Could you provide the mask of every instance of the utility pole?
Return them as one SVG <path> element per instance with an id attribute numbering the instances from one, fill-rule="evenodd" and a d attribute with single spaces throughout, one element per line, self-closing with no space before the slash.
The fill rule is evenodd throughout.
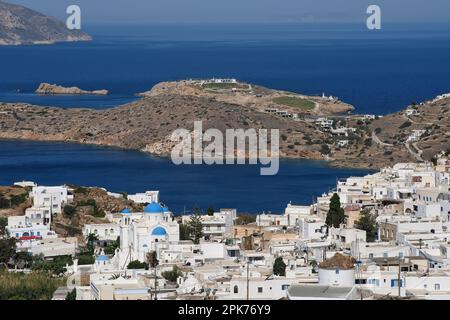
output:
<path id="1" fill-rule="evenodd" d="M 398 270 L 398 296 L 401 297 L 401 261 L 399 257 Z"/>
<path id="2" fill-rule="evenodd" d="M 155 300 L 159 300 L 157 298 L 157 266 L 155 265 L 154 271 L 155 287 Z"/>
<path id="3" fill-rule="evenodd" d="M 248 259 L 247 261 L 247 271 L 246 275 L 247 279 L 247 286 L 246 299 L 249 300 L 249 265 L 250 263 Z"/>

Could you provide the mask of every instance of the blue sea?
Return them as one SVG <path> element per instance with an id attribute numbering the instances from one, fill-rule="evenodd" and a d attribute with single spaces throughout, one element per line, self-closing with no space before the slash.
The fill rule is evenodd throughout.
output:
<path id="1" fill-rule="evenodd" d="M 229 77 L 269 87 L 307 94 L 332 95 L 354 105 L 358 113 L 384 114 L 397 111 L 414 101 L 419 102 L 450 91 L 450 24 L 384 25 L 382 30 L 369 32 L 363 24 L 237 24 L 231 25 L 173 25 L 89 26 L 84 30 L 93 36 L 94 41 L 86 43 L 65 43 L 47 46 L 0 47 L 0 102 L 27 102 L 40 105 L 105 109 L 136 100 L 136 94 L 147 90 L 160 81 L 214 77 Z M 131 151 L 57 143 L 2 141 L 0 145 L 0 184 L 7 184 L 23 179 L 45 184 L 69 183 L 102 186 L 114 191 L 136 192 L 154 189 L 161 190 L 163 200 L 177 213 L 194 206 L 235 207 L 240 211 L 251 212 L 271 211 L 280 213 L 289 201 L 296 203 L 311 203 L 313 197 L 335 186 L 336 178 L 365 173 L 357 170 L 329 169 L 324 162 L 304 161 L 282 161 L 279 175 L 272 177 L 261 177 L 257 166 L 175 166 L 166 160 Z M 78 86 L 86 90 L 107 89 L 112 93 L 108 96 L 40 96 L 33 93 L 41 81 L 68 86 Z"/>
<path id="2" fill-rule="evenodd" d="M 94 41 L 89 43 L 65 43 L 48 46 L 0 47 L 0 101 L 25 101 L 31 103 L 71 107 L 80 106 L 103 108 L 117 105 L 135 99 L 134 94 L 147 90 L 160 81 L 210 77 L 232 77 L 269 87 L 308 94 L 324 94 L 336 96 L 352 104 L 362 113 L 383 114 L 399 110 L 414 101 L 422 101 L 450 91 L 450 24 L 404 24 L 383 25 L 383 30 L 371 31 L 363 24 L 284 24 L 206 25 L 87 26 L 84 30 L 94 37 Z M 42 97 L 32 94 L 39 84 L 44 81 L 69 86 L 75 85 L 85 89 L 109 89 L 113 95 L 106 97 Z"/>
<path id="3" fill-rule="evenodd" d="M 0 185 L 9 185 L 16 181 L 29 180 L 45 185 L 62 184 L 66 183 L 78 185 L 103 187 L 111 191 L 133 193 L 149 190 L 161 190 L 161 199 L 174 213 L 190 212 L 195 205 L 205 210 L 210 206 L 216 209 L 223 208 L 236 208 L 241 212 L 255 213 L 260 212 L 282 212 L 289 202 L 296 204 L 311 204 L 314 198 L 336 186 L 336 179 L 354 175 L 361 175 L 369 173 L 363 170 L 342 169 L 338 170 L 327 167 L 326 162 L 316 161 L 281 160 L 279 173 L 274 176 L 260 176 L 259 166 L 255 165 L 191 165 L 177 166 L 167 159 L 151 156 L 140 152 L 67 143 L 16 141 L 0 141 Z"/>

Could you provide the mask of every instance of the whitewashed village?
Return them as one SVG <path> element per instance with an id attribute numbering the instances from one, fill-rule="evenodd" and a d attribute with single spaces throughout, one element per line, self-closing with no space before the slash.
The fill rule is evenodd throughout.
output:
<path id="1" fill-rule="evenodd" d="M 116 212 L 106 212 L 101 223 L 84 224 L 81 237 L 64 236 L 52 230 L 52 221 L 56 216 L 70 213 L 74 189 L 68 186 L 39 186 L 32 182 L 19 182 L 15 185 L 28 188 L 32 206 L 21 216 L 8 216 L 5 236 L 15 240 L 17 252 L 51 262 L 61 257 L 69 257 L 57 276 L 63 276 L 65 283 L 59 287 L 53 295 L 53 300 L 65 300 L 69 294 L 76 300 L 260 300 L 266 299 L 313 300 L 442 299 L 450 299 L 450 157 L 443 155 L 434 163 L 400 163 L 372 174 L 337 181 L 335 189 L 318 197 L 313 205 L 288 204 L 283 214 L 240 215 L 233 207 L 175 216 L 162 202 L 164 196 L 155 190 L 133 195 L 107 193 L 110 197 L 123 198 L 142 207 L 139 211 L 133 210 L 132 206 L 122 208 Z M 9 272 L 28 272 L 26 265 L 9 266 Z"/>

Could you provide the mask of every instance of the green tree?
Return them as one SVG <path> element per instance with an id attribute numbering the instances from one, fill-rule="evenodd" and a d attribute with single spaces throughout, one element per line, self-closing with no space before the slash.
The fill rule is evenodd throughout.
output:
<path id="1" fill-rule="evenodd" d="M 343 223 L 345 219 L 345 215 L 344 210 L 341 206 L 340 199 L 337 193 L 334 193 L 330 201 L 330 206 L 326 219 L 326 225 L 331 227 L 332 226 L 336 228 L 338 228 L 340 224 L 342 224 Z"/>
<path id="2" fill-rule="evenodd" d="M 179 223 L 180 240 L 191 240 L 190 233 L 191 235 L 191 231 L 190 228 L 188 224 L 185 224 L 181 223 L 180 225 Z"/>
<path id="3" fill-rule="evenodd" d="M 191 217 L 190 222 L 189 220 L 188 224 L 190 231 L 190 236 L 194 243 L 197 244 L 199 243 L 201 238 L 204 236 L 203 231 L 203 226 L 202 219 L 200 214 L 200 210 L 198 208 L 194 208 L 194 213 Z"/>
<path id="4" fill-rule="evenodd" d="M 66 300 L 76 300 L 76 289 L 74 289 L 68 293 L 65 299 Z"/>
<path id="5" fill-rule="evenodd" d="M 32 265 L 33 258 L 31 253 L 20 251 L 22 252 L 17 252 L 14 257 L 14 263 L 19 269 L 28 268 Z"/>
<path id="6" fill-rule="evenodd" d="M 144 262 L 140 262 L 139 260 L 136 260 L 132 261 L 128 264 L 127 269 L 146 269 L 148 268 L 148 264 Z"/>
<path id="7" fill-rule="evenodd" d="M 213 207 L 212 209 L 211 205 L 207 210 L 206 213 L 208 216 L 213 216 L 215 211 Z"/>
<path id="8" fill-rule="evenodd" d="M 176 266 L 175 265 L 171 271 L 168 271 L 162 272 L 162 276 L 167 280 L 170 282 L 176 282 L 179 277 L 183 276 L 183 272 Z"/>
<path id="9" fill-rule="evenodd" d="M 369 209 L 365 209 L 361 211 L 358 221 L 355 222 L 354 226 L 358 229 L 366 231 L 366 234 L 367 242 L 373 242 L 376 240 L 378 231 L 378 225 L 376 221 L 376 215 L 371 213 Z"/>
<path id="10" fill-rule="evenodd" d="M 152 268 L 156 268 L 159 264 L 159 260 L 157 258 L 157 253 L 156 251 L 152 251 L 148 253 L 147 253 L 146 257 L 148 266 Z"/>
<path id="11" fill-rule="evenodd" d="M 95 259 L 93 255 L 86 254 L 82 254 L 78 256 L 78 265 L 88 265 L 93 264 L 95 263 Z"/>
<path id="12" fill-rule="evenodd" d="M 87 249 L 90 254 L 93 255 L 94 253 L 94 242 L 99 240 L 98 236 L 96 234 L 92 233 L 90 233 L 86 238 L 87 245 L 86 246 Z"/>
<path id="13" fill-rule="evenodd" d="M 275 259 L 273 266 L 273 274 L 277 275 L 278 276 L 285 276 L 286 274 L 286 265 L 281 257 L 279 257 Z"/>
<path id="14" fill-rule="evenodd" d="M 329 155 L 331 152 L 331 150 L 329 146 L 325 144 L 322 144 L 321 147 L 321 153 L 325 155 Z"/>
<path id="15" fill-rule="evenodd" d="M 16 252 L 16 240 L 13 238 L 0 238 L 0 264 L 4 264 L 8 265 L 13 257 L 15 256 Z"/>
<path id="16" fill-rule="evenodd" d="M 109 244 L 104 250 L 104 253 L 108 255 L 113 255 L 115 253 L 116 249 L 120 247 L 120 237 L 117 237 L 117 239 Z"/>
<path id="17" fill-rule="evenodd" d="M 51 261 L 49 260 L 45 260 L 44 255 L 40 254 L 41 255 L 36 255 L 32 257 L 32 270 L 35 271 L 47 272 L 51 273 L 55 275 L 60 275 L 64 274 L 67 270 L 66 269 L 66 264 L 72 264 L 72 260 L 70 256 L 66 256 L 58 257 Z"/>
<path id="18" fill-rule="evenodd" d="M 255 215 L 245 214 L 240 214 L 237 218 L 235 224 L 238 225 L 246 225 L 252 223 L 253 223 L 256 221 L 256 217 Z"/>
<path id="19" fill-rule="evenodd" d="M 68 216 L 69 217 L 73 217 L 76 213 L 76 207 L 69 205 L 65 205 L 63 211 L 64 215 Z"/>
<path id="20" fill-rule="evenodd" d="M 5 217 L 0 217 L 0 237 L 7 236 L 7 232 L 6 227 L 8 224 L 8 219 Z"/>

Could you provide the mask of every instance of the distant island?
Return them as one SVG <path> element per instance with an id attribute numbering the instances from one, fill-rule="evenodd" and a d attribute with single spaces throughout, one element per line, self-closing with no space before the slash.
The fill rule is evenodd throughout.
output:
<path id="1" fill-rule="evenodd" d="M 284 158 L 327 160 L 331 166 L 340 167 L 376 169 L 392 165 L 399 162 L 424 161 L 432 160 L 437 154 L 450 151 L 448 129 L 450 125 L 450 95 L 443 95 L 420 104 L 413 103 L 404 110 L 384 116 L 348 114 L 354 107 L 328 95 L 310 96 L 267 88 L 231 79 L 210 79 L 206 80 L 188 80 L 173 82 L 161 82 L 148 91 L 140 94 L 142 99 L 117 107 L 104 110 L 34 106 L 22 103 L 0 103 L 0 138 L 74 142 L 139 150 L 161 156 L 169 156 L 175 144 L 170 138 L 173 131 L 178 128 L 193 130 L 194 121 L 203 120 L 204 130 L 215 128 L 223 132 L 227 129 L 280 129 L 280 156 Z"/>
<path id="2" fill-rule="evenodd" d="M 46 16 L 40 13 L 20 5 L 10 4 L 0 0 L 0 45 L 14 45 L 37 44 L 52 44 L 58 42 L 87 41 L 93 40 L 90 36 L 78 30 L 69 30 L 64 23 L 54 18 Z"/>
<path id="3" fill-rule="evenodd" d="M 83 90 L 77 87 L 65 87 L 54 84 L 45 83 L 41 83 L 38 88 L 35 92 L 42 95 L 59 95 L 57 94 L 66 95 L 108 95 L 108 90 L 97 90 L 91 91 Z"/>

